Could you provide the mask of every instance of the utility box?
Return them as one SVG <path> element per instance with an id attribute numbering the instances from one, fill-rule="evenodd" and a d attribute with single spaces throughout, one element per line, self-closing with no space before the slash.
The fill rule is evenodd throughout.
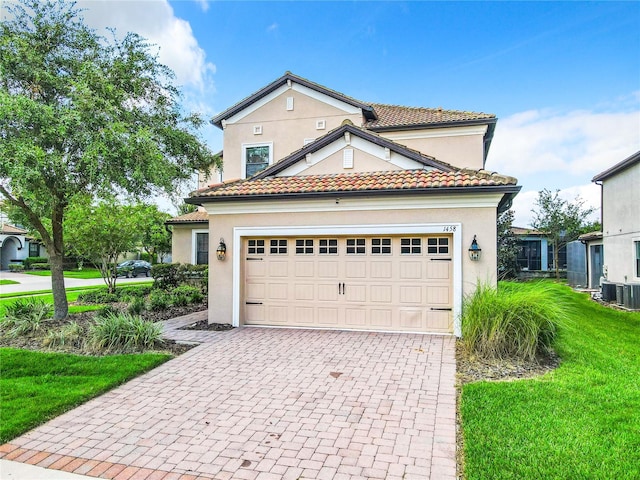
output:
<path id="1" fill-rule="evenodd" d="M 640 284 L 623 284 L 623 303 L 624 307 L 629 309 L 636 310 L 640 309 Z"/>
<path id="2" fill-rule="evenodd" d="M 625 304 L 624 303 L 624 286 L 621 284 L 616 284 L 616 293 L 615 298 L 616 304 L 621 305 Z"/>
<path id="3" fill-rule="evenodd" d="M 611 302 L 616 300 L 616 284 L 607 282 L 602 280 L 601 284 L 602 300 L 606 302 Z"/>

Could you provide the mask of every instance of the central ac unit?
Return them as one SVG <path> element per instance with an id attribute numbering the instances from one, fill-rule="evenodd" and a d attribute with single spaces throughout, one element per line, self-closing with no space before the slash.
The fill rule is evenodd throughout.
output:
<path id="1" fill-rule="evenodd" d="M 640 309 L 640 284 L 624 284 L 623 287 L 624 292 L 623 294 L 624 300 L 623 304 L 625 308 L 636 310 L 636 309 Z"/>
<path id="2" fill-rule="evenodd" d="M 615 301 L 616 297 L 616 284 L 603 281 L 601 284 L 602 298 L 603 301 L 608 302 Z"/>
<path id="3" fill-rule="evenodd" d="M 624 289 L 622 284 L 616 284 L 616 298 L 615 300 L 618 305 L 623 305 L 624 301 Z"/>

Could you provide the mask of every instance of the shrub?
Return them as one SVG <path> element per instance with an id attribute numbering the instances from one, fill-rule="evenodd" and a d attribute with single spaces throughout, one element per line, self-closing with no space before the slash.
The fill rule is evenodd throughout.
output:
<path id="1" fill-rule="evenodd" d="M 118 295 L 114 293 L 109 293 L 107 289 L 101 289 L 97 290 L 93 290 L 88 292 L 85 292 L 79 295 L 77 301 L 81 303 L 92 304 L 114 303 L 119 301 Z"/>
<path id="2" fill-rule="evenodd" d="M 203 300 L 204 296 L 199 288 L 187 285 L 182 285 L 172 290 L 171 294 L 176 298 L 179 297 L 185 297 L 186 301 L 186 304 L 197 303 L 201 302 Z M 178 306 L 178 302 L 177 304 L 174 299 L 174 304 Z"/>
<path id="3" fill-rule="evenodd" d="M 0 320 L 0 332 L 11 337 L 15 337 L 37 331 L 47 319 L 51 316 L 52 310 L 52 305 L 40 299 L 34 297 L 30 297 L 25 299 L 19 299 L 5 307 L 5 317 Z"/>
<path id="4" fill-rule="evenodd" d="M 31 265 L 31 269 L 36 270 L 50 270 L 50 264 L 47 262 L 44 262 L 40 263 L 32 263 Z"/>
<path id="5" fill-rule="evenodd" d="M 117 314 L 119 313 L 119 310 L 112 305 L 105 305 L 97 311 L 96 316 L 99 317 L 106 317 L 110 315 Z"/>
<path id="6" fill-rule="evenodd" d="M 8 264 L 8 268 L 10 272 L 22 272 L 26 269 L 25 268 L 22 264 L 12 263 L 13 264 Z"/>
<path id="7" fill-rule="evenodd" d="M 567 318 L 567 303 L 563 300 L 564 296 L 557 286 L 550 283 L 541 282 L 534 291 L 526 291 L 517 284 L 501 284 L 500 290 L 484 285 L 479 285 L 475 292 L 463 301 L 462 318 L 462 333 L 464 346 L 480 357 L 489 358 L 517 358 L 527 360 L 535 360 L 537 354 L 548 352 L 555 337 L 558 326 Z"/>
<path id="8" fill-rule="evenodd" d="M 208 265 L 197 265 L 174 263 L 176 264 L 157 264 L 152 267 L 151 274 L 155 281 L 154 288 L 166 290 L 170 290 L 182 284 L 198 285 L 205 292 L 207 288 L 208 270 Z"/>
<path id="9" fill-rule="evenodd" d="M 120 287 L 116 288 L 116 294 L 119 299 L 123 299 L 127 297 L 131 298 L 138 297 L 145 297 L 150 293 L 152 289 L 152 285 L 128 285 L 130 286 Z"/>
<path id="10" fill-rule="evenodd" d="M 123 352 L 140 351 L 151 348 L 161 340 L 162 330 L 162 324 L 144 321 L 141 317 L 127 314 L 112 314 L 105 317 L 97 318 L 95 324 L 90 327 L 88 336 L 90 348 L 96 351 L 107 352 Z"/>
<path id="11" fill-rule="evenodd" d="M 129 304 L 127 310 L 129 314 L 134 315 L 138 315 L 142 313 L 145 309 L 145 301 L 144 297 L 136 296 L 132 300 Z"/>
<path id="12" fill-rule="evenodd" d="M 84 337 L 85 337 L 83 329 L 77 322 L 72 322 L 57 330 L 53 330 L 49 332 L 43 341 L 43 345 L 50 348 L 61 347 L 81 347 L 84 341 Z"/>
<path id="13" fill-rule="evenodd" d="M 150 295 L 149 302 L 149 306 L 150 310 L 155 311 L 163 310 L 167 308 L 171 305 L 171 296 L 163 291 L 153 291 Z"/>
<path id="14" fill-rule="evenodd" d="M 24 261 L 24 265 L 25 269 L 31 269 L 33 264 L 42 263 L 48 263 L 49 261 L 50 260 L 46 257 L 27 257 Z"/>

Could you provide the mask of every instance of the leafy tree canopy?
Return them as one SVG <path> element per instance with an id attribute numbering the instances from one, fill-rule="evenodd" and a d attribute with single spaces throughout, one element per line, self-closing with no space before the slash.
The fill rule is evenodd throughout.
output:
<path id="1" fill-rule="evenodd" d="M 180 182 L 189 178 L 195 170 L 206 170 L 220 161 L 195 133 L 204 122 L 199 116 L 182 113 L 173 73 L 150 52 L 150 45 L 138 35 L 129 32 L 122 40 L 102 38 L 86 26 L 74 4 L 61 0 L 55 1 L 23 0 L 19 3 L 1 7 L 9 11 L 9 18 L 0 25 L 0 192 L 10 204 L 21 209 L 28 224 L 39 233 L 50 255 L 56 319 L 67 315 L 62 262 L 64 253 L 63 222 L 69 206 L 76 197 L 88 195 L 93 199 L 114 194 L 146 197 L 161 191 L 171 193 Z"/>
<path id="2" fill-rule="evenodd" d="M 536 202 L 536 209 L 531 210 L 534 216 L 532 223 L 533 228 L 547 235 L 554 248 L 554 263 L 557 277 L 559 277 L 558 252 L 561 247 L 578 238 L 582 231 L 586 218 L 595 210 L 584 207 L 584 200 L 578 197 L 572 202 L 567 201 L 559 197 L 559 189 L 554 192 L 544 189 L 538 192 Z"/>
<path id="3" fill-rule="evenodd" d="M 517 262 L 518 248 L 518 241 L 512 230 L 514 215 L 514 211 L 509 209 L 498 216 L 497 223 L 497 235 L 498 279 L 513 278 L 516 276 L 518 269 Z"/>

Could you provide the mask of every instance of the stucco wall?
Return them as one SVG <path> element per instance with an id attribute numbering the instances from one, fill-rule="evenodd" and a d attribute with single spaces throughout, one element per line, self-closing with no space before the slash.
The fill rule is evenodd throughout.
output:
<path id="1" fill-rule="evenodd" d="M 640 277 L 635 276 L 634 268 L 635 262 L 634 241 L 640 241 L 640 174 L 640 162 L 603 181 L 603 228 L 604 264 L 608 272 L 607 277 L 609 281 L 618 283 L 639 282 Z"/>
<path id="2" fill-rule="evenodd" d="M 331 130 L 340 126 L 345 119 L 351 120 L 353 124 L 360 126 L 363 122 L 361 113 L 351 114 L 294 90 L 288 90 L 235 123 L 228 123 L 224 130 L 224 157 L 225 161 L 223 179 L 227 180 L 237 178 L 242 178 L 244 174 L 242 170 L 243 158 L 242 144 L 252 144 L 273 143 L 273 162 L 276 162 L 304 146 L 304 139 L 309 138 L 314 139 L 324 135 Z M 286 110 L 287 97 L 294 97 L 294 110 Z M 324 120 L 326 127 L 321 130 L 316 128 L 317 120 Z M 254 126 L 262 126 L 262 134 L 255 135 L 253 130 Z"/>
<path id="3" fill-rule="evenodd" d="M 193 263 L 193 230 L 202 230 L 206 231 L 208 227 L 207 224 L 193 223 L 192 224 L 176 225 L 172 225 L 172 263 Z M 211 241 L 211 236 L 209 240 Z"/>
<path id="4" fill-rule="evenodd" d="M 211 215 L 210 220 L 210 238 L 224 237 L 227 247 L 227 261 L 221 262 L 212 257 L 209 272 L 209 304 L 217 307 L 209 310 L 209 323 L 231 323 L 233 311 L 233 268 L 231 259 L 236 255 L 241 255 L 233 241 L 234 227 L 261 226 L 280 226 L 365 225 L 426 224 L 433 223 L 461 223 L 462 281 L 461 289 L 463 296 L 472 293 L 478 281 L 495 285 L 496 281 L 496 212 L 496 207 L 458 208 L 431 208 L 408 210 L 357 211 L 340 211 L 340 206 L 336 205 L 335 212 L 291 213 L 270 213 L 227 215 Z M 478 242 L 482 249 L 482 259 L 473 263 L 468 256 L 468 249 L 475 233 L 478 237 Z M 321 202 L 330 202 L 335 204 L 335 200 L 322 200 Z"/>

